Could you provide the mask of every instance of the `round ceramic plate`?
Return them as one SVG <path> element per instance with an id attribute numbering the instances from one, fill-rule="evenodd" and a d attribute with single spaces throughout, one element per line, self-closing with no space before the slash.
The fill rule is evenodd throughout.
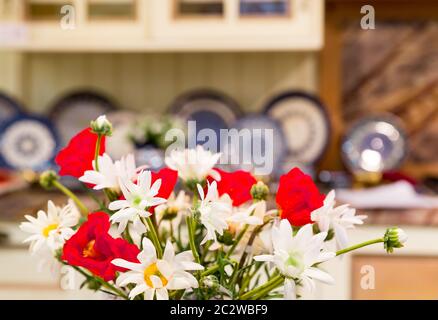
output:
<path id="1" fill-rule="evenodd" d="M 265 111 L 272 118 L 278 120 L 282 127 L 285 134 L 287 145 L 289 161 L 306 164 L 312 164 L 317 162 L 323 155 L 328 145 L 330 138 L 330 122 L 325 108 L 318 98 L 302 92 L 291 91 L 279 95 L 272 99 L 266 106 Z"/>
<path id="2" fill-rule="evenodd" d="M 244 117 L 238 120 L 233 126 L 238 132 L 234 140 L 229 138 L 222 145 L 221 150 L 225 159 L 235 159 L 230 161 L 233 168 L 253 171 L 258 175 L 272 175 L 276 176 L 281 170 L 281 166 L 286 152 L 286 145 L 283 130 L 277 121 L 263 114 L 252 114 Z"/>
<path id="3" fill-rule="evenodd" d="M 400 166 L 406 155 L 407 145 L 407 141 L 406 136 L 399 119 L 393 116 L 383 115 L 385 116 L 374 116 L 362 119 L 353 125 L 344 138 L 342 145 L 342 155 L 345 165 L 352 171 L 363 171 L 380 172 L 397 169 Z"/>
<path id="4" fill-rule="evenodd" d="M 100 115 L 106 114 L 117 108 L 108 98 L 95 92 L 83 91 L 79 91 L 67 95 L 59 100 L 52 108 L 50 113 L 50 117 L 56 128 L 59 133 L 62 144 L 64 145 L 68 143 L 72 137 L 85 128 L 89 126 L 91 121 L 96 119 Z"/>
<path id="5" fill-rule="evenodd" d="M 5 94 L 0 93 L 0 125 L 6 122 L 16 116 L 22 113 L 22 106 L 16 101 L 10 97 Z"/>
<path id="6" fill-rule="evenodd" d="M 38 171 L 47 169 L 52 165 L 52 161 L 58 149 L 58 143 L 56 131 L 50 122 L 46 119 L 25 115 L 20 115 L 5 123 L 0 129 L 0 162 L 5 166 L 10 168 L 19 170 L 26 169 L 30 169 Z"/>
<path id="7" fill-rule="evenodd" d="M 238 104 L 231 98 L 221 93 L 210 90 L 195 90 L 183 95 L 176 99 L 171 108 L 171 112 L 181 118 L 183 122 L 194 121 L 194 122 L 187 123 L 189 138 L 196 142 L 196 144 L 204 142 L 203 139 L 197 140 L 199 132 L 204 129 L 209 129 L 214 131 L 218 139 L 217 142 L 219 146 L 220 129 L 229 129 L 232 125 L 242 113 Z"/>

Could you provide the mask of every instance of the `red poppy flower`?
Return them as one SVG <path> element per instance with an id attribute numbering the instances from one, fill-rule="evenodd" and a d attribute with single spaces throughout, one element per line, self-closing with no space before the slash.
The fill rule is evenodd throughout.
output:
<path id="1" fill-rule="evenodd" d="M 157 172 L 151 172 L 152 184 L 156 181 L 156 180 L 161 179 L 161 186 L 159 191 L 157 197 L 159 197 L 167 199 L 173 191 L 178 179 L 178 172 L 174 170 L 168 168 L 164 168 Z"/>
<path id="2" fill-rule="evenodd" d="M 119 258 L 138 263 L 137 256 L 140 250 L 134 245 L 121 238 L 114 239 L 108 233 L 110 227 L 109 216 L 103 212 L 97 212 L 89 215 L 87 220 L 69 240 L 67 240 L 63 248 L 62 260 L 63 260 L 74 266 L 84 267 L 93 273 L 93 274 L 102 278 L 106 281 L 114 280 L 116 271 L 127 271 L 124 269 L 116 266 L 111 263 L 112 260 Z"/>
<path id="3" fill-rule="evenodd" d="M 293 226 L 301 226 L 310 223 L 314 223 L 311 219 L 311 212 L 316 209 L 322 206 L 325 196 L 319 192 L 311 177 L 305 174 L 299 168 L 294 168 L 288 173 L 280 178 L 279 186 L 276 198 L 277 204 L 280 210 L 280 217 L 283 219 L 287 219 Z"/>
<path id="4" fill-rule="evenodd" d="M 98 137 L 98 135 L 92 132 L 90 128 L 86 128 L 71 139 L 68 145 L 57 154 L 55 161 L 60 167 L 59 175 L 64 176 L 72 176 L 78 178 L 82 176 L 86 170 L 92 170 L 92 162 L 95 156 L 95 149 Z M 105 136 L 103 136 L 101 141 L 100 156 L 105 152 Z"/>
<path id="5" fill-rule="evenodd" d="M 214 168 L 221 176 L 221 180 L 217 182 L 217 186 L 219 195 L 228 194 L 232 200 L 234 206 L 239 206 L 244 203 L 252 199 L 251 193 L 251 189 L 253 185 L 257 183 L 257 181 L 249 172 L 241 170 L 236 171 L 232 172 L 227 172 L 220 169 Z M 214 179 L 208 176 L 207 180 L 211 183 Z"/>
<path id="6" fill-rule="evenodd" d="M 164 168 L 157 172 L 151 172 L 151 184 L 153 184 L 156 180 L 161 179 L 161 186 L 159 191 L 156 197 L 158 197 L 168 199 L 174 189 L 175 186 L 177 182 L 178 176 L 178 172 L 174 170 L 168 168 Z M 152 207 L 148 210 L 153 213 L 155 208 L 156 207 Z"/>

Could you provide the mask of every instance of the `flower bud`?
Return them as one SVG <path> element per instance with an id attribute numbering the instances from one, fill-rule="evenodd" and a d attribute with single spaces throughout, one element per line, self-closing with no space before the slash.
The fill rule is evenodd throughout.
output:
<path id="1" fill-rule="evenodd" d="M 218 240 L 219 242 L 224 244 L 225 245 L 232 245 L 234 243 L 233 234 L 231 231 L 227 230 L 225 230 L 222 235 L 218 236 Z"/>
<path id="2" fill-rule="evenodd" d="M 208 277 L 203 278 L 202 283 L 203 286 L 210 288 L 214 290 L 218 289 L 220 285 L 219 282 L 219 281 L 216 276 L 212 275 L 206 276 Z"/>
<path id="3" fill-rule="evenodd" d="M 162 218 L 164 220 L 172 220 L 177 217 L 179 210 L 178 212 L 178 208 L 174 207 L 170 207 L 165 210 L 163 215 Z"/>
<path id="4" fill-rule="evenodd" d="M 48 170 L 40 174 L 39 182 L 42 187 L 46 189 L 49 189 L 53 187 L 54 182 L 59 180 L 59 176 L 55 172 L 51 170 Z"/>
<path id="5" fill-rule="evenodd" d="M 92 121 L 91 122 L 90 126 L 93 132 L 97 134 L 108 136 L 112 136 L 112 125 L 105 115 L 100 115 L 96 120 Z"/>
<path id="6" fill-rule="evenodd" d="M 393 252 L 394 248 L 402 248 L 407 240 L 407 236 L 405 232 L 401 229 L 397 227 L 393 227 L 387 229 L 384 236 L 384 246 L 385 250 L 389 253 Z"/>
<path id="7" fill-rule="evenodd" d="M 267 185 L 261 181 L 258 181 L 257 183 L 252 186 L 250 191 L 251 193 L 252 198 L 259 201 L 266 200 L 268 195 L 269 195 L 269 189 Z"/>

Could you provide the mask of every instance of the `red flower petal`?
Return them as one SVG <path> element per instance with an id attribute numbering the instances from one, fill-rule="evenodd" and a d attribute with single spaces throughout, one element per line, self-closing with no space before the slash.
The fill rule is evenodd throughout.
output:
<path id="1" fill-rule="evenodd" d="M 157 197 L 159 197 L 167 199 L 171 194 L 177 182 L 178 176 L 178 172 L 174 170 L 168 168 L 164 168 L 157 172 L 152 172 L 151 177 L 152 175 L 152 185 L 156 180 L 161 179 L 161 186 L 159 191 Z"/>
<path id="2" fill-rule="evenodd" d="M 175 186 L 177 182 L 178 176 L 178 172 L 174 170 L 168 168 L 164 168 L 160 170 L 161 171 L 151 173 L 152 179 L 151 178 L 152 184 L 156 181 L 156 180 L 161 179 L 161 186 L 157 195 L 157 197 L 168 199 L 174 189 Z M 155 207 L 148 208 L 151 213 L 155 212 L 154 211 Z"/>
<path id="3" fill-rule="evenodd" d="M 221 180 L 217 182 L 218 192 L 221 197 L 224 194 L 228 194 L 232 200 L 234 206 L 239 206 L 248 201 L 252 199 L 251 193 L 251 189 L 253 185 L 257 183 L 257 180 L 248 172 L 240 170 L 233 172 L 227 172 L 217 168 L 214 169 L 221 175 Z M 215 180 L 208 176 L 208 180 L 210 183 Z"/>
<path id="4" fill-rule="evenodd" d="M 68 145 L 58 153 L 54 161 L 59 165 L 60 169 L 59 174 L 62 176 L 72 176 L 78 178 L 82 176 L 86 170 L 92 170 L 92 161 L 94 160 L 96 143 L 97 143 L 98 135 L 93 133 L 90 128 L 86 128 L 71 139 Z M 105 152 L 105 136 L 103 136 L 101 141 L 100 156 Z"/>
<path id="5" fill-rule="evenodd" d="M 309 223 L 314 223 L 311 219 L 311 212 L 316 209 L 322 206 L 325 196 L 319 192 L 311 177 L 305 174 L 299 168 L 294 168 L 288 173 L 280 178 L 279 186 L 276 198 L 277 204 L 280 210 L 281 219 L 287 219 L 293 226 L 302 226 Z"/>
<path id="6" fill-rule="evenodd" d="M 89 215 L 88 219 L 64 245 L 62 259 L 72 265 L 86 268 L 95 275 L 100 277 L 107 281 L 114 280 L 116 271 L 125 271 L 124 269 L 116 266 L 111 263 L 114 259 L 119 258 L 138 263 L 137 256 L 140 250 L 134 245 L 121 238 L 114 239 L 108 233 L 110 227 L 109 216 L 103 212 L 97 212 Z"/>

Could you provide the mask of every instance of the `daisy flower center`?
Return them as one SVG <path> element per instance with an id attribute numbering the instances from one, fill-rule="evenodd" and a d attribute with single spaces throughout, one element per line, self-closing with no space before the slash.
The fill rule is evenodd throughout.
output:
<path id="1" fill-rule="evenodd" d="M 48 225 L 48 226 L 44 228 L 42 232 L 43 236 L 47 238 L 52 230 L 56 230 L 58 228 L 58 224 L 52 224 Z"/>
<path id="2" fill-rule="evenodd" d="M 298 270 L 298 273 L 301 273 L 305 268 L 304 263 L 303 254 L 299 252 L 294 252 L 290 253 L 288 258 L 286 261 L 286 265 L 288 266 L 292 266 Z"/>
<path id="3" fill-rule="evenodd" d="M 133 205 L 137 207 L 141 204 L 142 200 L 142 197 L 141 197 L 137 195 L 133 197 L 132 201 Z"/>
<path id="4" fill-rule="evenodd" d="M 159 270 L 156 264 L 157 263 L 153 263 L 147 267 L 144 271 L 144 279 L 147 285 L 152 288 L 154 287 L 151 278 L 151 276 L 155 276 L 159 277 L 162 283 L 163 287 L 167 285 L 168 281 L 164 276 Z"/>
<path id="5" fill-rule="evenodd" d="M 95 240 L 91 240 L 91 241 L 87 243 L 87 244 L 83 250 L 83 256 L 87 258 L 92 258 L 97 256 L 97 253 L 95 249 L 94 250 Z"/>

